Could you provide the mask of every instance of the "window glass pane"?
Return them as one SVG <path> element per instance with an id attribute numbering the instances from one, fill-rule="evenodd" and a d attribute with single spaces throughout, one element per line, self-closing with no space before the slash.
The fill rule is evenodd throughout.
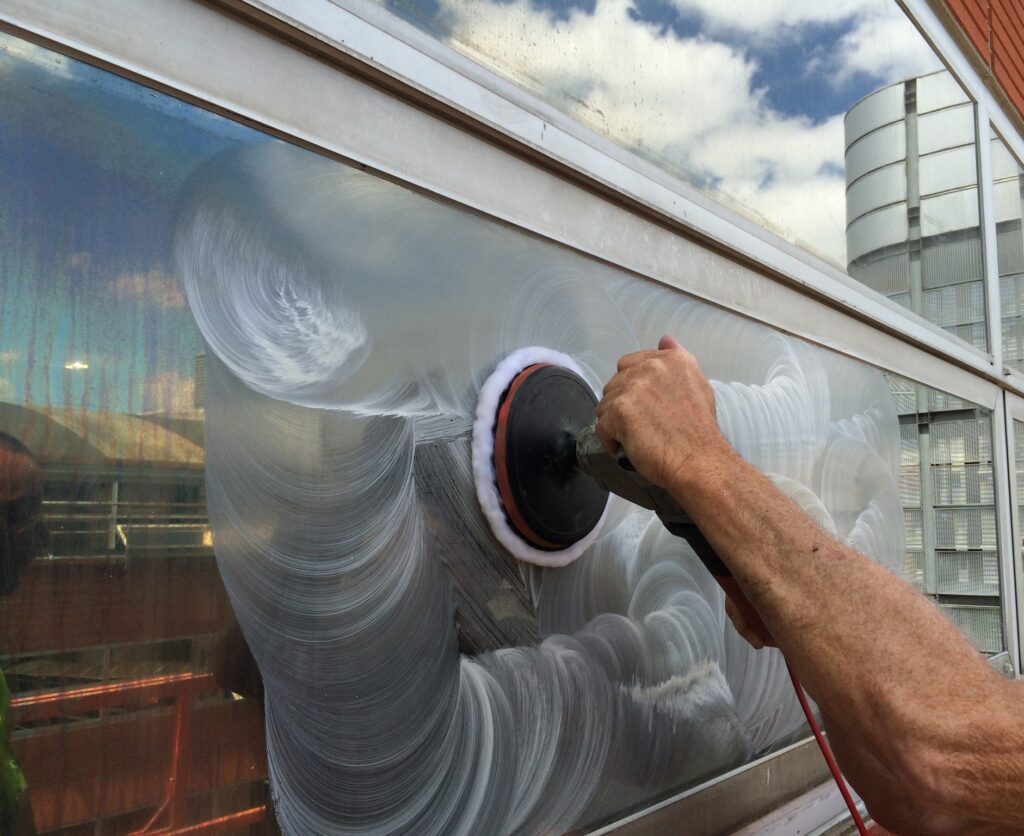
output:
<path id="1" fill-rule="evenodd" d="M 872 167 L 906 158 L 904 85 L 885 86 L 939 69 L 940 62 L 896 4 L 887 0 L 845 0 L 839 3 L 790 2 L 786 0 L 666 0 L 377 0 L 381 5 L 608 138 L 846 269 L 844 186 L 860 175 L 858 156 Z M 952 78 L 935 78 L 922 91 L 928 110 L 938 110 L 964 98 Z M 846 145 L 852 144 L 851 131 L 862 143 L 844 156 L 844 115 L 853 109 L 846 127 Z M 882 87 L 886 91 L 866 101 L 859 100 Z"/>
<path id="2" fill-rule="evenodd" d="M 229 149 L 266 141 L 257 133 L 61 56 L 0 34 L 0 340 L 0 503 L 0 562 L 6 594 L 0 595 L 0 669 L 13 695 L 11 748 L 25 776 L 36 827 L 40 833 L 128 833 L 145 827 L 177 826 L 222 817 L 260 833 L 272 833 L 259 680 L 215 564 L 204 477 L 203 343 L 173 268 L 174 224 L 186 186 L 206 162 Z M 0 813 L 0 832 L 10 822 Z"/>
<path id="3" fill-rule="evenodd" d="M 995 490 L 992 459 L 992 414 L 975 404 L 891 375 L 888 380 L 898 408 L 901 435 L 900 494 L 906 525 L 906 574 L 914 586 L 934 600 L 939 608 L 987 655 L 1005 650 L 1000 602 L 1000 570 L 994 498 Z"/>
<path id="4" fill-rule="evenodd" d="M 0 457 L 5 524 L 0 605 L 0 665 L 13 692 L 11 749 L 25 776 L 37 829 L 127 832 L 153 823 L 180 829 L 230 815 L 258 832 L 274 832 L 268 779 L 284 831 L 300 834 L 344 829 L 557 832 L 606 820 L 771 751 L 806 732 L 778 654 L 752 651 L 734 632 L 723 612 L 722 595 L 687 544 L 638 507 L 615 503 L 587 554 L 560 570 L 521 565 L 494 537 L 481 511 L 472 472 L 472 430 L 482 382 L 511 351 L 543 345 L 570 355 L 596 389 L 613 374 L 618 357 L 673 332 L 696 354 L 714 383 L 720 420 L 729 441 L 831 533 L 898 572 L 916 548 L 926 589 L 938 554 L 995 550 L 985 514 L 984 472 L 992 443 L 976 410 L 942 396 L 890 389 L 881 373 L 639 278 L 4 35 L 0 37 L 0 90 L 6 105 L 0 145 Z M 896 403 L 947 421 L 941 452 L 921 456 L 944 501 L 911 503 L 910 443 Z M 905 526 L 915 510 L 923 518 L 949 511 L 944 541 Z M 951 611 L 989 606 L 983 570 L 980 591 L 939 599 Z"/>
<path id="5" fill-rule="evenodd" d="M 1003 349 L 1004 364 L 1020 371 L 1024 369 L 1024 234 L 1021 227 L 1022 201 L 1024 194 L 1024 169 L 999 136 L 992 132 L 992 164 L 994 183 L 993 195 L 996 226 L 997 255 L 1000 287 Z"/>

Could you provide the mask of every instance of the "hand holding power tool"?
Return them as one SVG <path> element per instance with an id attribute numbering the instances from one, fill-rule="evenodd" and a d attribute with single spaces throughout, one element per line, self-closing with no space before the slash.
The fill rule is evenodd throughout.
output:
<path id="1" fill-rule="evenodd" d="M 517 557 L 546 565 L 562 565 L 580 555 L 604 516 L 610 491 L 655 512 L 670 531 L 685 538 L 726 594 L 727 600 L 762 644 L 775 644 L 764 623 L 712 546 L 663 484 L 672 484 L 678 492 L 701 478 L 699 460 L 709 444 L 725 444 L 718 431 L 712 390 L 693 359 L 672 338 L 662 338 L 658 351 L 641 352 L 623 357 L 600 405 L 572 359 L 545 349 L 525 349 L 507 359 L 484 384 L 474 429 L 474 474 L 483 509 L 498 537 Z M 787 662 L 789 673 L 804 714 L 861 834 L 868 833 L 794 672 Z M 658 481 L 647 479 L 633 465 L 640 465 Z M 523 355 L 533 353 L 530 365 L 519 365 Z M 551 554 L 565 556 L 566 560 L 547 560 Z M 494 392 L 494 402 L 482 397 L 487 391 Z M 694 399 L 680 404 L 681 392 Z"/>
<path id="2" fill-rule="evenodd" d="M 768 631 L 732 575 L 702 533 L 668 491 L 638 473 L 621 448 L 614 455 L 608 450 L 615 445 L 601 441 L 595 414 L 601 415 L 594 393 L 580 375 L 568 367 L 542 362 L 528 365 L 513 376 L 501 396 L 494 421 L 493 472 L 502 511 L 513 532 L 531 547 L 552 554 L 571 548 L 594 529 L 604 513 L 609 491 L 656 513 L 672 534 L 685 538 L 762 644 L 774 644 Z M 645 449 L 648 470 L 657 470 L 657 464 L 672 460 L 672 440 L 666 437 L 658 449 Z M 623 359 L 619 373 L 606 390 L 606 401 L 623 374 L 629 375 L 630 357 L 648 357 L 655 352 L 644 352 Z M 666 436 L 675 431 L 680 418 L 678 414 L 657 415 Z M 709 421 L 714 422 L 713 395 L 703 377 L 699 380 L 708 391 L 696 390 L 708 400 Z M 647 436 L 647 447 L 656 448 Z"/>
<path id="3" fill-rule="evenodd" d="M 653 510 L 670 532 L 686 540 L 703 564 L 738 610 L 748 625 L 767 646 L 775 644 L 757 612 L 743 593 L 728 567 L 724 564 L 699 528 L 666 489 L 652 483 L 638 473 L 621 448 L 613 456 L 598 437 L 595 422 L 579 432 L 576 441 L 576 456 L 580 468 L 606 490 L 642 507 Z"/>

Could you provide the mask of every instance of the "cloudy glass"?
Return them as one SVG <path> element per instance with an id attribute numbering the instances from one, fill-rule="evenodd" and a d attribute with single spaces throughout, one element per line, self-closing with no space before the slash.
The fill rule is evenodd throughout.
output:
<path id="1" fill-rule="evenodd" d="M 844 269 L 863 252 L 847 253 L 847 187 L 855 178 L 848 169 L 906 159 L 903 92 L 892 94 L 890 126 L 847 160 L 843 117 L 862 98 L 889 85 L 941 69 L 940 62 L 893 0 L 758 0 L 376 0 L 390 10 L 602 134 Z M 876 209 L 905 201 L 906 178 L 894 170 L 858 187 L 850 200 Z M 887 228 L 891 243 L 907 243 L 907 211 L 892 210 L 869 223 Z"/>
<path id="2" fill-rule="evenodd" d="M 993 132 L 992 145 L 993 196 L 995 212 L 997 249 L 1002 325 L 1003 355 L 1005 365 L 1024 372 L 1024 233 L 1022 229 L 1022 208 L 1024 204 L 1024 169 L 1000 137 Z"/>
<path id="3" fill-rule="evenodd" d="M 807 733 L 780 654 L 747 646 L 725 617 L 722 593 L 689 545 L 646 510 L 616 500 L 580 559 L 559 569 L 519 563 L 495 536 L 483 512 L 473 470 L 474 420 L 486 379 L 509 354 L 538 346 L 567 355 L 595 391 L 613 375 L 620 356 L 675 333 L 712 379 L 719 420 L 728 440 L 829 533 L 898 573 L 906 563 L 899 405 L 881 372 L 649 281 L 311 152 L 266 137 L 131 82 L 0 35 L 0 90 L 5 106 L 0 152 L 0 496 L 4 504 L 0 664 L 11 690 L 11 750 L 24 775 L 23 809 L 43 832 L 204 832 L 229 827 L 288 834 L 561 832 L 607 821 L 776 750 Z M 984 421 L 973 430 L 959 404 L 960 425 L 928 463 L 979 467 Z M 989 529 L 968 513 L 934 549 L 985 548 Z"/>

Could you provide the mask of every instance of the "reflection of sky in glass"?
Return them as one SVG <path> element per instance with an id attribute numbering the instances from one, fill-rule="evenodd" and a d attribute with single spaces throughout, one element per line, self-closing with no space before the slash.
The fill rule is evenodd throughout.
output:
<path id="1" fill-rule="evenodd" d="M 843 115 L 860 97 L 891 82 L 939 68 L 938 60 L 895 3 L 876 0 L 548 0 L 376 0 L 393 11 L 619 143 L 771 225 L 784 236 L 798 241 L 845 268 L 845 217 Z"/>
<path id="2" fill-rule="evenodd" d="M 230 146 L 265 139 L 253 131 L 101 71 L 0 34 L 0 99 L 5 105 L 0 130 L 0 400 L 128 412 L 191 408 L 192 363 L 202 346 L 170 264 L 175 208 L 182 184 L 205 159 Z"/>

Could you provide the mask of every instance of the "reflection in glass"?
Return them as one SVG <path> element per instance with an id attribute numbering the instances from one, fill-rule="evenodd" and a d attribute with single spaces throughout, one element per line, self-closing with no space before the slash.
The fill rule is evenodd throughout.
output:
<path id="1" fill-rule="evenodd" d="M 1021 221 L 1024 202 L 1024 169 L 1000 137 L 993 132 L 992 141 L 993 196 L 996 226 L 996 237 L 1001 309 L 1004 364 L 1020 371 L 1024 369 L 1024 234 Z"/>
<path id="2" fill-rule="evenodd" d="M 896 407 L 880 373 L 679 294 L 313 154 L 279 143 L 131 84 L 4 37 L 0 83 L 7 100 L 0 207 L 0 349 L 4 361 L 0 430 L 22 440 L 45 471 L 41 512 L 51 539 L 28 564 L 16 593 L 0 599 L 0 662 L 14 686 L 14 754 L 23 767 L 37 827 L 46 832 L 79 825 L 119 832 L 203 823 L 226 814 L 254 829 L 272 830 L 264 775 L 272 781 L 277 819 L 286 833 L 557 831 L 606 819 L 779 747 L 805 731 L 780 655 L 749 649 L 724 618 L 721 593 L 685 542 L 668 534 L 650 513 L 618 503 L 589 553 L 563 570 L 528 569 L 509 559 L 484 522 L 471 483 L 469 434 L 479 385 L 502 357 L 525 345 L 545 345 L 574 356 L 598 389 L 622 354 L 676 333 L 713 379 L 720 419 L 729 440 L 828 530 L 884 565 L 900 568 L 905 552 L 898 488 L 900 449 Z"/>
<path id="3" fill-rule="evenodd" d="M 851 0 L 840 3 L 793 3 L 786 0 L 667 0 L 376 0 L 394 13 L 599 133 L 845 269 L 847 262 L 845 228 L 843 115 L 861 96 L 895 81 L 939 69 L 940 63 L 895 1 Z"/>
<path id="4" fill-rule="evenodd" d="M 890 374 L 889 381 L 900 418 L 901 446 L 900 469 L 900 494 L 906 525 L 906 575 L 914 586 L 935 600 L 940 608 L 984 653 L 993 654 L 1004 650 L 1000 594 L 1000 568 L 997 539 L 992 456 L 992 426 L 990 413 L 974 404 Z"/>
<path id="5" fill-rule="evenodd" d="M 983 258 L 982 254 L 973 104 L 950 74 L 945 70 L 880 89 L 858 102 L 846 116 L 847 236 L 850 275 L 977 347 L 987 349 Z"/>
<path id="6" fill-rule="evenodd" d="M 26 805 L 38 833 L 150 832 L 223 817 L 253 833 L 272 833 L 260 701 L 238 698 L 258 695 L 258 680 L 216 569 L 205 497 L 202 387 L 203 345 L 172 267 L 173 230 L 181 188 L 204 161 L 234 145 L 265 141 L 259 135 L 105 73 L 0 34 L 0 96 L 4 103 L 0 174 L 0 435 L 23 447 L 42 473 L 37 505 L 29 522 L 25 494 L 12 506 L 10 472 L 0 451 L 1 543 L 30 560 L 13 560 L 17 575 L 0 596 L 0 666 L 11 692 L 11 750 L 27 782 Z"/>

